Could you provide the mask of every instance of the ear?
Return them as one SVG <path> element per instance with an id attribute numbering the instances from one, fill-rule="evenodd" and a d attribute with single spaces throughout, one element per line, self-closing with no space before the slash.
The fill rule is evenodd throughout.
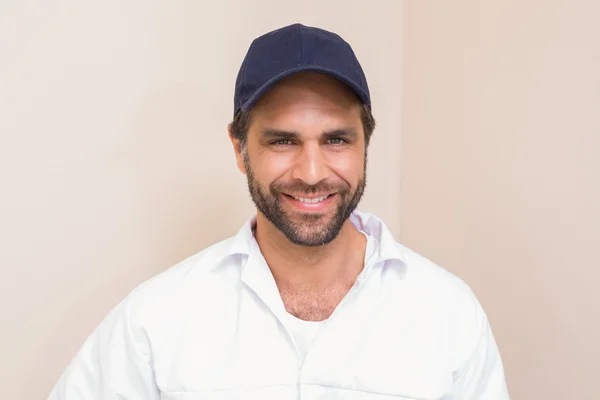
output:
<path id="1" fill-rule="evenodd" d="M 233 146 L 234 152 L 236 157 L 236 161 L 238 169 L 245 175 L 246 174 L 246 170 L 245 165 L 243 159 L 242 151 L 242 147 L 240 141 L 233 136 L 231 128 L 231 124 L 229 124 L 228 127 L 228 132 L 230 140 Z"/>

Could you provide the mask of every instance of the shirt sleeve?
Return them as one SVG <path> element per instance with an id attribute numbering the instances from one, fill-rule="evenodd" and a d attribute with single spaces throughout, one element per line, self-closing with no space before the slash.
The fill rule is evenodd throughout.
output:
<path id="1" fill-rule="evenodd" d="M 468 357 L 464 365 L 457 371 L 455 371 L 454 398 L 464 400 L 509 400 L 509 395 L 506 383 L 503 366 L 497 345 L 486 316 L 478 303 L 478 313 L 481 320 L 479 334 L 474 344 L 474 348 Z"/>
<path id="2" fill-rule="evenodd" d="M 78 353 L 64 372 L 50 394 L 48 400 L 143 400 L 158 400 L 160 396 L 154 378 L 154 374 L 151 365 L 151 354 L 145 333 L 131 322 L 131 295 L 116 307 L 109 314 L 86 341 Z"/>

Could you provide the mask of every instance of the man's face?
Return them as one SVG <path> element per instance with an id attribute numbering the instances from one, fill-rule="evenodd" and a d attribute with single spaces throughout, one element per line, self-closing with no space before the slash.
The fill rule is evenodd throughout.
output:
<path id="1" fill-rule="evenodd" d="M 250 194 L 259 212 L 293 243 L 305 246 L 317 246 L 329 243 L 337 236 L 344 223 L 358 204 L 365 190 L 366 162 L 366 148 L 361 118 L 361 105 L 353 94 L 339 82 L 322 74 L 305 73 L 294 75 L 282 81 L 263 97 L 253 110 L 253 119 L 248 132 L 246 148 L 239 151 L 238 163 L 247 176 Z"/>

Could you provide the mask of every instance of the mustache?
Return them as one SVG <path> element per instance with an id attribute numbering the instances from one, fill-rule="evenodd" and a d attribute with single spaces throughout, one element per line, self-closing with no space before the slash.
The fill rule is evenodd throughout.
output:
<path id="1" fill-rule="evenodd" d="M 338 192 L 347 190 L 346 185 L 340 184 L 334 184 L 327 182 L 320 182 L 314 185 L 309 185 L 303 182 L 296 182 L 287 184 L 281 183 L 273 183 L 270 188 L 272 192 L 279 193 L 300 193 L 311 194 L 331 192 Z"/>

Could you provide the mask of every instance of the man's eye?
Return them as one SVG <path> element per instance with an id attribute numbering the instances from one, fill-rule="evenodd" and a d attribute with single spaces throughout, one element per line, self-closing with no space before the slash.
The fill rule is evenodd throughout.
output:
<path id="1" fill-rule="evenodd" d="M 271 142 L 272 145 L 281 146 L 285 146 L 290 145 L 293 143 L 288 139 L 279 139 L 281 140 L 276 140 Z"/>
<path id="2" fill-rule="evenodd" d="M 331 138 L 327 141 L 331 144 L 334 145 L 340 145 L 345 143 L 344 139 L 338 138 Z"/>

